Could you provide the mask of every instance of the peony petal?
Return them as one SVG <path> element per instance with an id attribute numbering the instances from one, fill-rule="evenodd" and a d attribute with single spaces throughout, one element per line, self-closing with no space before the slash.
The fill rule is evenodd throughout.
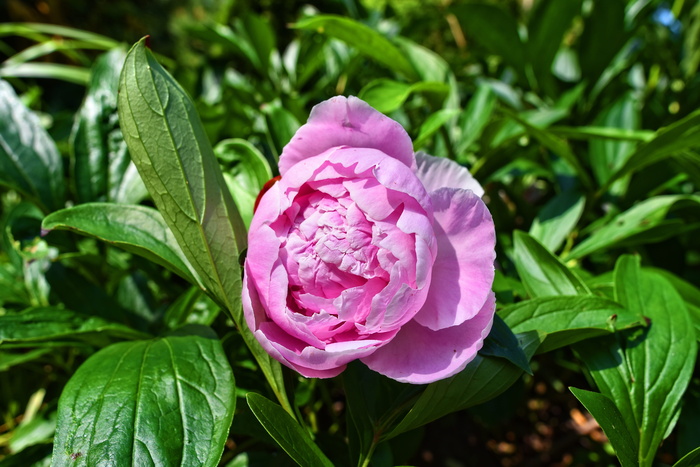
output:
<path id="1" fill-rule="evenodd" d="M 417 169 L 416 174 L 423 184 L 428 193 L 444 187 L 455 188 L 459 188 L 473 191 L 478 196 L 482 198 L 484 191 L 480 184 L 473 177 L 468 170 L 457 163 L 448 159 L 431 156 L 422 152 L 419 152 L 415 154 L 417 165 Z"/>
<path id="2" fill-rule="evenodd" d="M 492 292 L 479 313 L 471 319 L 457 326 L 434 331 L 424 327 L 413 321 L 406 324 L 392 340 L 369 356 L 361 359 L 369 368 L 395 380 L 406 383 L 419 384 L 428 384 L 454 375 L 464 369 L 468 363 L 474 359 L 491 329 L 495 308 L 495 296 Z"/>
<path id="3" fill-rule="evenodd" d="M 423 307 L 414 318 L 416 322 L 432 330 L 437 330 L 457 325 L 473 317 L 479 312 L 490 293 L 494 277 L 495 243 L 495 229 L 491 215 L 482 200 L 472 191 L 448 188 L 442 188 L 431 193 L 435 218 L 434 229 L 438 244 L 437 255 L 432 272 L 431 287 Z"/>
<path id="4" fill-rule="evenodd" d="M 299 161 L 318 155 L 333 147 L 348 146 L 355 148 L 372 148 L 377 149 L 414 169 L 415 165 L 411 139 L 400 124 L 377 111 L 361 100 L 355 97 L 336 96 L 315 106 L 312 110 L 308 122 L 299 129 L 290 142 L 284 148 L 279 160 L 279 170 L 282 175 Z"/>

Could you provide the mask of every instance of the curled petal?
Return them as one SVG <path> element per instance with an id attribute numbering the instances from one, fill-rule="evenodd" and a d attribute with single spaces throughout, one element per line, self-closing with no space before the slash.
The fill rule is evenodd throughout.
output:
<path id="1" fill-rule="evenodd" d="M 421 181 L 428 193 L 444 187 L 453 188 L 459 188 L 473 191 L 478 196 L 482 198 L 484 191 L 480 184 L 473 177 L 467 169 L 455 162 L 448 159 L 431 156 L 422 152 L 419 152 L 415 154 L 417 165 L 417 169 L 416 174 Z"/>
<path id="2" fill-rule="evenodd" d="M 431 287 L 423 306 L 414 319 L 419 324 L 433 330 L 437 330 L 457 325 L 473 317 L 479 312 L 490 294 L 495 272 L 494 268 L 495 252 L 495 229 L 491 215 L 482 200 L 472 191 L 448 188 L 442 188 L 431 193 L 435 220 L 433 225 L 438 246 L 436 259 L 432 271 Z"/>
<path id="3" fill-rule="evenodd" d="M 401 382 L 416 384 L 428 384 L 454 375 L 463 370 L 469 362 L 473 360 L 491 329 L 495 308 L 495 295 L 491 293 L 480 311 L 472 318 L 459 325 L 435 331 L 422 326 L 414 321 L 407 323 L 391 341 L 367 357 L 361 359 L 370 369 Z"/>
<path id="4" fill-rule="evenodd" d="M 355 97 L 336 96 L 315 106 L 312 110 L 308 122 L 299 129 L 290 142 L 284 148 L 279 160 L 279 170 L 283 176 L 290 167 L 307 158 L 318 155 L 333 147 L 346 146 L 357 148 L 372 148 L 377 149 L 411 167 L 415 167 L 415 161 L 410 137 L 400 124 L 377 111 L 363 101 Z"/>

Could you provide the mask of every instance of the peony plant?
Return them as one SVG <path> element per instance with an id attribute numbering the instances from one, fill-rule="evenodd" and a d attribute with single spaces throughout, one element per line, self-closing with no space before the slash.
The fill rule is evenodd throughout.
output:
<path id="1" fill-rule="evenodd" d="M 401 382 L 420 384 L 447 378 L 459 372 L 476 356 L 492 326 L 496 299 L 490 288 L 494 279 L 495 233 L 492 217 L 482 199 L 483 189 L 466 169 L 449 160 L 413 152 L 411 139 L 401 125 L 354 97 L 337 96 L 314 107 L 309 118 L 284 149 L 279 161 L 281 178 L 261 198 L 250 227 L 242 298 L 247 323 L 264 349 L 278 361 L 308 377 L 331 378 L 342 372 L 348 362 L 359 359 L 373 370 Z"/>

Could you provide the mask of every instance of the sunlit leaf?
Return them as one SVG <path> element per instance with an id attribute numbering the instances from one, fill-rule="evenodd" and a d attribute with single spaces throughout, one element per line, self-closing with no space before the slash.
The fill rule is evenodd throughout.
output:
<path id="1" fill-rule="evenodd" d="M 294 28 L 315 31 L 343 41 L 355 49 L 391 69 L 403 74 L 406 78 L 413 79 L 417 78 L 416 71 L 398 48 L 388 39 L 375 30 L 349 18 L 330 15 L 316 15 L 301 20 L 294 25 Z"/>
<path id="2" fill-rule="evenodd" d="M 114 464 L 119 465 L 191 465 L 216 466 L 221 456 L 234 412 L 236 399 L 233 374 L 223 349 L 213 332 L 204 328 L 191 335 L 173 335 L 151 340 L 114 344 L 93 355 L 76 372 L 63 390 L 59 403 L 59 413 L 52 465 L 62 466 Z"/>
<path id="3" fill-rule="evenodd" d="M 42 227 L 45 231 L 56 230 L 69 230 L 96 238 L 139 255 L 164 266 L 184 278 L 196 285 L 199 281 L 190 264 L 158 210 L 149 207 L 106 203 L 87 203 L 52 213 L 43 220 Z"/>
<path id="4" fill-rule="evenodd" d="M 550 200 L 538 213 L 532 224 L 529 234 L 537 240 L 551 252 L 555 252 L 559 248 L 566 238 L 578 224 L 585 206 L 585 197 L 577 192 L 571 191 L 567 191 L 557 195 Z"/>
<path id="5" fill-rule="evenodd" d="M 514 262 L 523 283 L 529 294 L 534 297 L 562 295 L 568 295 L 591 294 L 581 279 L 543 246 L 531 236 L 521 231 L 514 231 Z"/>
<path id="6" fill-rule="evenodd" d="M 643 314 L 651 322 L 648 327 L 624 332 L 616 338 L 606 337 L 585 341 L 576 345 L 576 354 L 583 360 L 600 391 L 614 402 L 622 415 L 628 431 L 638 447 L 637 458 L 642 467 L 652 465 L 657 448 L 676 423 L 680 402 L 692 375 L 697 354 L 697 343 L 694 329 L 682 299 L 672 286 L 662 277 L 650 271 L 641 270 L 637 257 L 623 256 L 618 260 L 615 270 L 615 298 L 625 307 Z"/>
<path id="7" fill-rule="evenodd" d="M 546 352 L 590 338 L 645 324 L 643 317 L 639 313 L 625 309 L 614 301 L 592 296 L 546 297 L 535 298 L 504 307 L 498 313 L 514 332 L 540 331 L 547 334 L 538 349 L 538 353 Z"/>

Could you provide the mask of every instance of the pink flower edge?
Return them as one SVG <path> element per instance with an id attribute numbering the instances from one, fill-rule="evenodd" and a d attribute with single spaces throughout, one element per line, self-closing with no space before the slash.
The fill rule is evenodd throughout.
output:
<path id="1" fill-rule="evenodd" d="M 465 321 L 460 325 L 434 331 L 420 325 L 414 321 L 407 323 L 390 342 L 367 357 L 361 359 L 370 369 L 401 382 L 415 384 L 427 384 L 453 376 L 461 371 L 476 357 L 491 329 L 495 310 L 495 295 L 492 291 L 481 310 L 472 319 Z"/>

